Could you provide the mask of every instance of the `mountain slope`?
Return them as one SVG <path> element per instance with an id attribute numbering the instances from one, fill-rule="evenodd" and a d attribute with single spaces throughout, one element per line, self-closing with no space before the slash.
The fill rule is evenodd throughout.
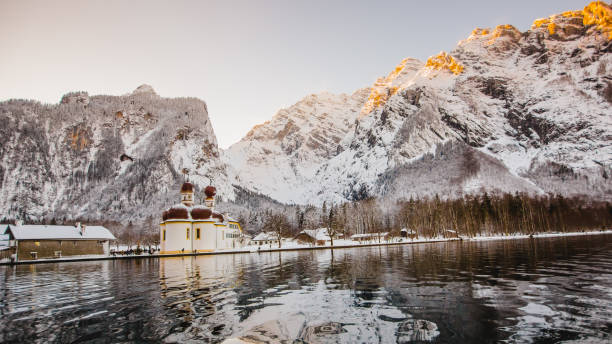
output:
<path id="1" fill-rule="evenodd" d="M 216 139 L 209 120 L 205 102 L 192 98 L 167 99 L 159 97 L 150 86 L 143 85 L 132 93 L 122 96 L 90 96 L 83 92 L 67 94 L 57 105 L 45 105 L 32 101 L 12 100 L 0 103 L 0 131 L 3 141 L 0 151 L 0 208 L 4 219 L 20 218 L 28 221 L 56 219 L 60 221 L 78 218 L 93 220 L 109 220 L 140 223 L 146 219 L 156 219 L 161 209 L 177 200 L 183 169 L 189 170 L 189 178 L 198 186 L 206 186 L 212 177 L 221 193 L 231 198 L 234 192 L 227 179 L 225 168 L 220 159 Z"/>
<path id="2" fill-rule="evenodd" d="M 394 198 L 440 194 L 445 197 L 488 190 L 495 191 L 586 195 L 602 199 L 612 199 L 612 186 L 608 178 L 612 161 L 612 79 L 611 10 L 608 4 L 594 2 L 581 11 L 573 11 L 536 20 L 530 30 L 522 33 L 510 25 L 501 25 L 493 29 L 476 29 L 450 53 L 442 52 L 422 64 L 407 58 L 386 77 L 380 79 L 373 85 L 356 124 L 340 142 L 339 152 L 316 166 L 316 172 L 311 173 L 313 166 L 294 158 L 291 170 L 271 183 L 265 169 L 255 176 L 238 168 L 239 183 L 243 182 L 241 173 L 250 174 L 244 186 L 267 185 L 261 192 L 283 201 L 305 203 L 338 202 L 376 196 Z M 271 135 L 255 139 L 248 135 L 235 146 L 243 147 L 240 154 L 272 161 L 283 155 Z M 440 154 L 448 154 L 448 164 L 430 164 L 425 161 L 440 159 Z M 252 150 L 255 141 L 267 142 L 266 151 Z M 225 161 L 235 161 L 235 150 L 231 148 L 224 155 Z M 335 116 L 348 116 L 348 112 L 338 111 Z M 264 126 L 277 126 L 276 118 Z M 290 190 L 290 196 L 275 190 Z"/>
<path id="3" fill-rule="evenodd" d="M 270 121 L 255 127 L 239 142 L 233 145 L 222 153 L 224 162 L 232 168 L 230 174 L 235 176 L 237 184 L 247 188 L 270 196 L 275 199 L 288 203 L 301 202 L 301 197 L 310 187 L 315 174 L 320 165 L 337 155 L 343 150 L 342 140 L 353 129 L 360 110 L 366 101 L 369 90 L 361 89 L 350 95 L 337 95 L 326 93 L 309 95 L 291 107 L 279 111 Z"/>

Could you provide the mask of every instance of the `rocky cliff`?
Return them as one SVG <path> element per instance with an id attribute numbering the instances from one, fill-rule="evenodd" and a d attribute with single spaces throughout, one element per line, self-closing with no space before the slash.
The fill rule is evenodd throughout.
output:
<path id="1" fill-rule="evenodd" d="M 161 98 L 146 84 L 125 96 L 90 96 L 84 92 L 69 93 L 53 106 L 25 100 L 12 100 L 0 103 L 0 220 L 19 218 L 29 221 L 107 220 L 138 223 L 157 220 L 160 210 L 177 201 L 177 191 L 186 173 L 199 190 L 212 180 L 225 200 L 221 205 L 249 216 L 253 204 L 279 208 L 277 203 L 316 204 L 357 200 L 373 196 L 392 199 L 439 194 L 443 199 L 484 191 L 525 192 L 533 194 L 558 193 L 568 196 L 584 195 L 598 199 L 612 200 L 612 53 L 612 8 L 603 2 L 593 2 L 580 11 L 572 11 L 537 20 L 524 33 L 509 25 L 476 29 L 451 51 L 438 54 L 424 62 L 406 58 L 386 76 L 348 96 L 324 93 L 307 96 L 293 106 L 279 111 L 271 120 L 253 128 L 241 141 L 220 152 L 203 101 L 192 98 Z M 250 199 L 249 203 L 234 202 L 237 193 Z"/>
<path id="2" fill-rule="evenodd" d="M 282 141 L 275 138 L 285 124 L 302 115 L 297 104 L 258 128 L 224 153 L 224 160 L 232 165 L 248 157 L 249 169 L 237 168 L 238 181 L 247 187 L 264 186 L 260 191 L 284 202 L 319 203 L 325 200 L 338 202 L 376 196 L 395 198 L 440 194 L 443 198 L 486 190 L 509 192 L 522 191 L 534 194 L 559 193 L 566 195 L 585 195 L 601 199 L 612 199 L 612 184 L 609 179 L 612 160 L 612 79 L 609 74 L 612 69 L 611 10 L 607 3 L 593 2 L 580 11 L 572 11 L 536 20 L 530 30 L 521 32 L 509 24 L 491 28 L 477 28 L 450 53 L 442 52 L 423 63 L 413 59 L 405 59 L 386 77 L 381 78 L 371 87 L 366 102 L 357 110 L 358 102 L 329 114 L 343 120 L 327 119 L 324 127 L 332 134 L 335 150 L 333 154 L 303 145 L 299 156 L 311 157 L 307 159 L 294 158 L 291 150 L 284 150 Z M 283 168 L 283 178 L 277 178 L 274 171 L 253 173 L 252 169 L 273 170 L 281 160 L 292 168 Z M 309 116 L 303 127 L 312 129 L 321 123 L 316 116 Z M 325 108 L 326 96 L 317 106 Z M 265 141 L 265 150 L 260 148 Z"/>
<path id="3" fill-rule="evenodd" d="M 169 99 L 158 96 L 150 86 L 143 85 L 130 94 L 122 96 L 90 96 L 84 92 L 71 93 L 64 96 L 58 105 L 47 105 L 32 101 L 12 100 L 0 103 L 0 131 L 2 138 L 0 149 L 0 209 L 5 220 L 19 218 L 31 221 L 61 221 L 69 219 L 106 220 L 141 223 L 144 219 L 157 218 L 161 209 L 177 200 L 177 193 L 186 171 L 196 186 L 203 187 L 213 178 L 223 194 L 232 197 L 233 189 L 228 182 L 215 137 L 208 116 L 206 104 L 200 100 L 192 98 Z"/>

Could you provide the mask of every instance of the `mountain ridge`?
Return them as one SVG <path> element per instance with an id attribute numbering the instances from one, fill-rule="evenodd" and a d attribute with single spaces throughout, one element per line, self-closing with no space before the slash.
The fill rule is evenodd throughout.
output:
<path id="1" fill-rule="evenodd" d="M 321 93 L 308 95 L 295 104 L 277 112 L 270 120 L 251 129 L 245 137 L 225 150 L 219 148 L 210 122 L 206 103 L 196 98 L 163 98 L 150 85 L 142 85 L 124 96 L 92 95 L 82 91 L 66 93 L 57 105 L 19 99 L 0 102 L 0 132 L 4 139 L 0 152 L 0 207 L 4 221 L 17 218 L 36 221 L 67 221 L 76 218 L 95 221 L 111 218 L 123 223 L 149 223 L 152 228 L 162 209 L 176 202 L 180 183 L 187 178 L 199 189 L 213 182 L 224 200 L 218 204 L 221 211 L 234 210 L 261 223 L 261 214 L 253 214 L 244 203 L 235 200 L 236 195 L 245 195 L 263 207 L 277 207 L 276 202 L 299 205 L 348 202 L 377 197 L 392 201 L 424 196 L 451 198 L 483 192 L 518 192 L 586 196 L 601 200 L 612 200 L 612 119 L 609 112 L 612 102 L 612 40 L 610 36 L 610 5 L 592 2 L 585 9 L 536 20 L 531 28 L 523 33 L 510 25 L 476 29 L 449 52 L 442 52 L 424 61 L 407 58 L 373 85 L 348 94 Z"/>
<path id="2" fill-rule="evenodd" d="M 379 78 L 370 89 L 370 94 L 356 119 L 353 131 L 340 141 L 339 153 L 318 166 L 310 180 L 285 178 L 285 188 L 293 191 L 290 198 L 275 189 L 277 184 L 262 176 L 258 179 L 251 178 L 250 184 L 269 185 L 263 192 L 281 201 L 300 203 L 343 202 L 371 196 L 400 197 L 382 191 L 391 170 L 406 166 L 429 154 L 435 154 L 437 147 L 450 141 L 463 143 L 492 168 L 500 163 L 507 168 L 505 172 L 498 171 L 501 180 L 522 180 L 524 185 L 511 187 L 467 181 L 457 187 L 445 186 L 446 196 L 451 197 L 480 190 L 512 192 L 583 194 L 609 200 L 612 188 L 608 179 L 612 153 L 609 115 L 612 87 L 609 76 L 611 47 L 608 32 L 610 5 L 594 2 L 579 10 L 534 21 L 531 29 L 521 32 L 511 25 L 500 25 L 494 28 L 477 28 L 450 53 L 442 52 L 429 58 L 425 63 L 409 58 L 403 60 L 385 77 Z M 410 196 L 434 195 L 436 190 L 413 192 Z M 267 160 L 266 156 L 252 152 L 254 162 Z M 226 162 L 231 165 L 232 147 L 224 152 Z M 440 184 L 447 183 L 448 179 L 441 175 Z M 249 138 L 245 137 L 241 142 L 248 146 Z"/>

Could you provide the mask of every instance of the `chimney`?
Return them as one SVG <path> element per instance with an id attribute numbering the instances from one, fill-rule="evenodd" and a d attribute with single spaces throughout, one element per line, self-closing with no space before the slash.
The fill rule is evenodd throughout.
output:
<path id="1" fill-rule="evenodd" d="M 81 225 L 81 232 L 80 230 L 81 236 L 84 236 L 85 235 L 86 225 Z"/>

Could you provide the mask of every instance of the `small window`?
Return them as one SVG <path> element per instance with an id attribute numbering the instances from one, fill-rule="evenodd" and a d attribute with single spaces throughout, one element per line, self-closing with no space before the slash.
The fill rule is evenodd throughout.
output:
<path id="1" fill-rule="evenodd" d="M 200 228 L 197 228 L 196 231 L 196 239 L 199 240 L 200 240 Z"/>
<path id="2" fill-rule="evenodd" d="M 32 259 L 37 259 L 37 252 L 30 252 L 31 258 Z"/>
<path id="3" fill-rule="evenodd" d="M 189 228 L 187 228 L 186 231 L 186 239 L 189 240 Z"/>
<path id="4" fill-rule="evenodd" d="M 166 230 L 163 230 L 163 241 L 166 241 Z"/>

